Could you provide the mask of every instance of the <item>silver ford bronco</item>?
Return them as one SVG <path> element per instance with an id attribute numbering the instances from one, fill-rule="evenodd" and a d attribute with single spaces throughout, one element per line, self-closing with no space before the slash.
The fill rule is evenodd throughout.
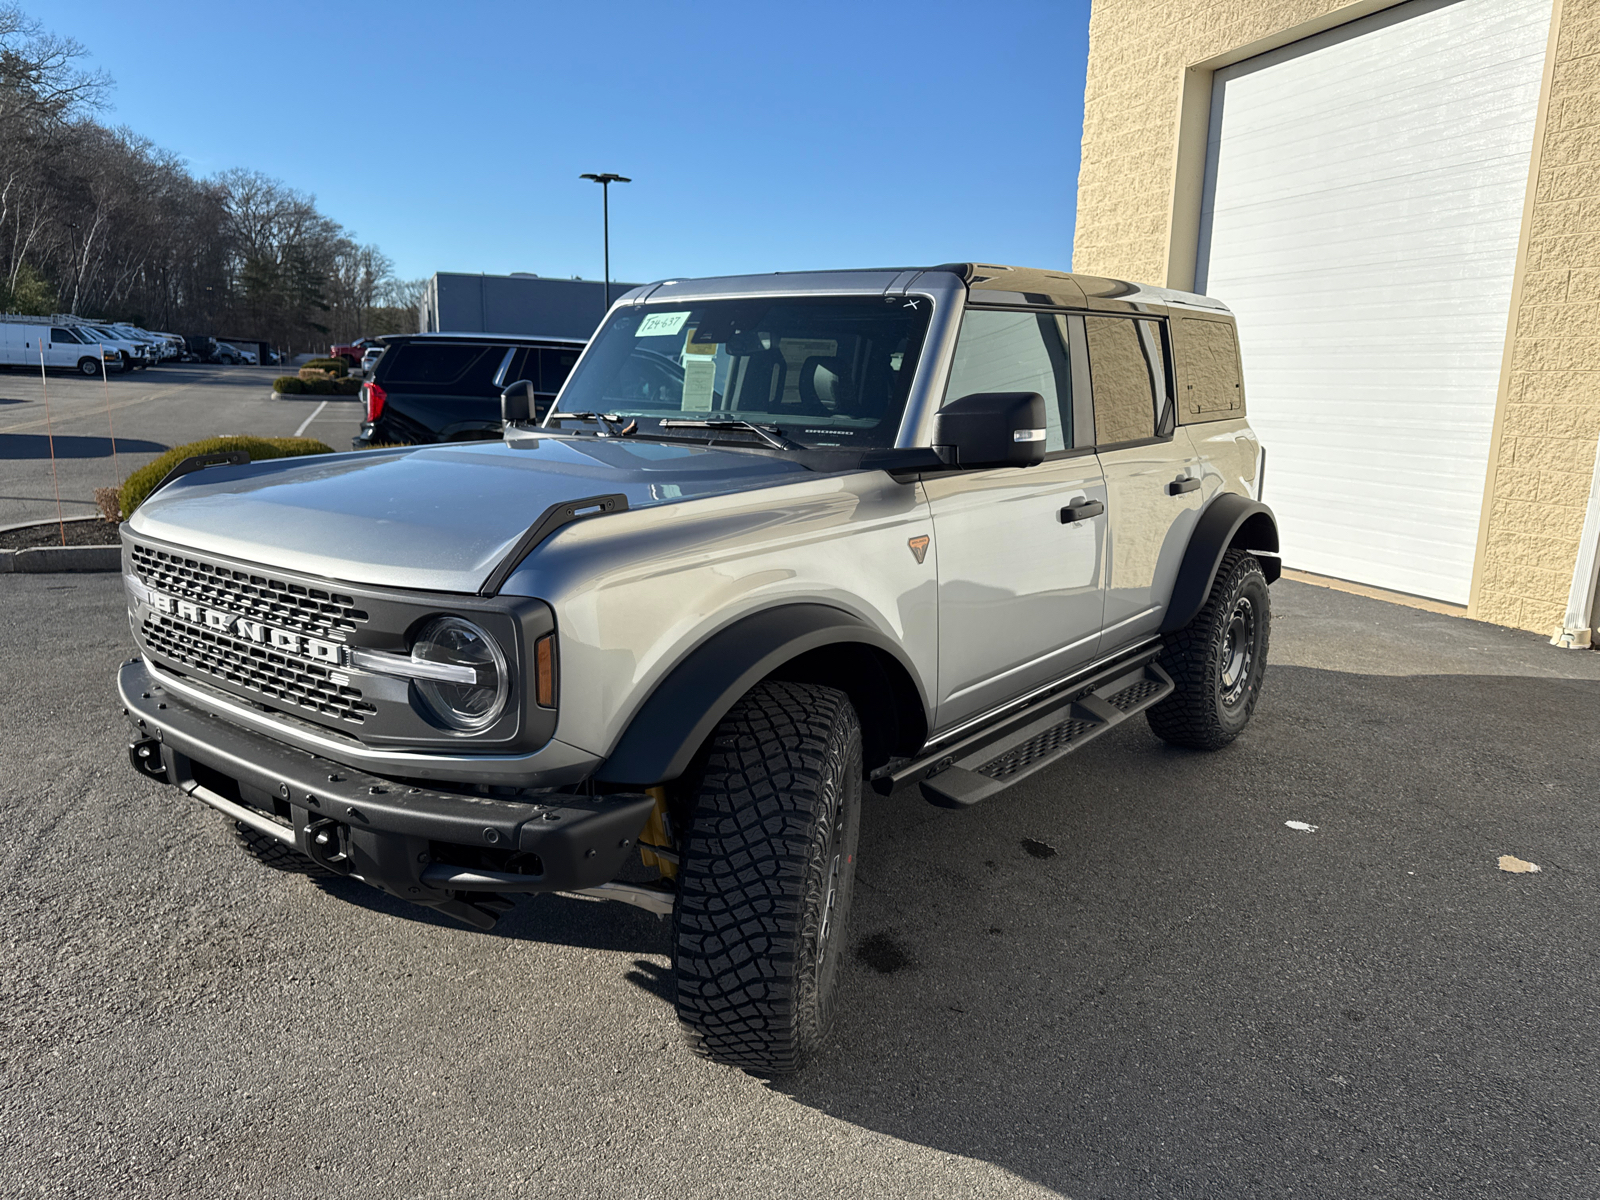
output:
<path id="1" fill-rule="evenodd" d="M 505 386 L 503 440 L 373 450 L 253 464 L 237 455 L 184 462 L 123 528 L 123 564 L 137 657 L 119 671 L 134 767 L 224 814 L 248 853 L 273 868 L 341 874 L 486 929 L 523 893 L 558 891 L 617 899 L 672 917 L 677 1012 L 691 1046 L 719 1061 L 765 1072 L 793 1071 L 815 1052 L 828 1027 L 846 941 L 863 793 L 914 785 L 933 804 L 964 809 L 1049 766 L 1137 712 L 1169 743 L 1215 751 L 1243 731 L 1261 694 L 1279 542 L 1273 515 L 1260 501 L 1264 452 L 1247 424 L 1233 318 L 1216 300 L 1107 279 L 982 264 L 676 280 L 636 288 L 616 303 L 541 422 L 532 421 L 536 380 Z"/>

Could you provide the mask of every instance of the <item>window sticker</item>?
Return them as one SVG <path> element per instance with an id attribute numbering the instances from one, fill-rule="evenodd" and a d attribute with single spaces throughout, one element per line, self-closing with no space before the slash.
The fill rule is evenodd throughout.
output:
<path id="1" fill-rule="evenodd" d="M 653 313 L 645 317 L 635 333 L 635 337 L 651 337 L 675 335 L 681 331 L 690 314 L 688 310 L 676 312 Z"/>
<path id="2" fill-rule="evenodd" d="M 712 409 L 714 387 L 716 371 L 716 359 L 697 355 L 685 359 L 682 398 L 682 411 L 708 411 Z"/>

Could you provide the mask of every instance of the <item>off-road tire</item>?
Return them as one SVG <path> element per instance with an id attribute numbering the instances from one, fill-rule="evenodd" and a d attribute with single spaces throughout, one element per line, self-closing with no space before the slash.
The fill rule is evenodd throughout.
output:
<path id="1" fill-rule="evenodd" d="M 1171 744 L 1201 750 L 1219 750 L 1235 739 L 1248 724 L 1264 684 L 1270 629 L 1270 602 L 1267 582 L 1259 561 L 1248 552 L 1235 550 L 1225 553 L 1205 604 L 1185 628 L 1167 635 L 1159 662 L 1178 686 L 1171 696 L 1147 710 L 1147 722 L 1157 736 Z"/>
<path id="2" fill-rule="evenodd" d="M 853 884 L 862 792 L 862 746 L 859 720 L 846 694 L 817 685 L 766 681 L 749 691 L 718 725 L 694 787 L 694 806 L 683 851 L 674 919 L 676 1006 L 684 1036 L 693 1051 L 719 1062 L 767 1075 L 796 1071 L 814 1055 L 828 1032 L 842 960 Z"/>
<path id="3" fill-rule="evenodd" d="M 334 874 L 294 848 L 277 839 L 261 833 L 242 822 L 235 821 L 232 825 L 236 842 L 245 853 L 263 865 L 280 872 L 304 875 L 315 878 L 334 878 Z"/>

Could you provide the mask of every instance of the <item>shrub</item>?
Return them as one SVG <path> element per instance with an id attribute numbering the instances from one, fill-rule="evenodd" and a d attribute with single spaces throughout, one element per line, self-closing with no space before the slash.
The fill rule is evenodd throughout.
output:
<path id="1" fill-rule="evenodd" d="M 129 475 L 120 487 L 120 507 L 122 519 L 127 520 L 169 471 L 190 456 L 221 451 L 242 450 L 249 453 L 253 461 L 329 453 L 334 452 L 331 447 L 315 439 L 286 437 L 280 438 L 246 436 L 215 437 L 175 447 Z"/>
<path id="2" fill-rule="evenodd" d="M 273 387 L 274 392 L 281 394 L 303 394 L 306 390 L 305 382 L 297 376 L 283 376 L 274 380 Z"/>
<path id="3" fill-rule="evenodd" d="M 94 500 L 101 516 L 104 521 L 114 524 L 120 521 L 120 489 L 116 487 L 99 487 L 94 490 Z"/>
<path id="4" fill-rule="evenodd" d="M 308 392 L 315 395 L 334 395 L 336 380 L 329 378 L 318 378 L 307 382 L 305 386 Z"/>
<path id="5" fill-rule="evenodd" d="M 335 394 L 344 395 L 359 395 L 362 385 L 362 381 L 352 378 L 345 378 L 334 381 Z"/>
<path id="6" fill-rule="evenodd" d="M 338 377 L 344 377 L 348 372 L 348 363 L 342 358 L 320 358 L 310 360 L 303 365 L 302 369 L 311 369 L 323 371 Z"/>

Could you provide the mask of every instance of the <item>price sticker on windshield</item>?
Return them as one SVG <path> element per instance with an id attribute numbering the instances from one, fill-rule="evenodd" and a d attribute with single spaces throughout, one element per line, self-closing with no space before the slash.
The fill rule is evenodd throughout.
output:
<path id="1" fill-rule="evenodd" d="M 681 331 L 690 314 L 688 310 L 676 312 L 653 313 L 645 317 L 635 333 L 635 337 L 651 337 L 677 335 Z"/>

